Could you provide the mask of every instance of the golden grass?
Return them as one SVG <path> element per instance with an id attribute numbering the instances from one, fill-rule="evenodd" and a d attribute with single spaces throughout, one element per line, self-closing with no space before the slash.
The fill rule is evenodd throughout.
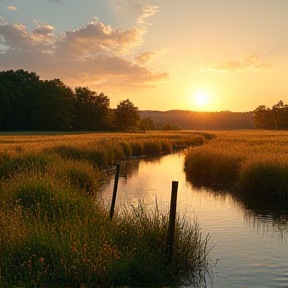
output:
<path id="1" fill-rule="evenodd" d="M 231 131 L 213 132 L 217 137 L 208 144 L 198 149 L 191 149 L 188 153 L 186 159 L 186 171 L 191 176 L 200 177 L 204 177 L 214 182 L 231 185 L 240 189 L 245 192 L 265 195 L 263 194 L 275 195 L 286 198 L 288 195 L 288 177 L 287 173 L 288 169 L 288 131 L 266 131 L 252 130 L 250 131 Z"/>
<path id="2" fill-rule="evenodd" d="M 104 142 L 110 141 L 112 143 L 116 141 L 129 141 L 145 139 L 150 140 L 158 138 L 180 140 L 188 137 L 198 135 L 194 132 L 185 131 L 181 132 L 162 132 L 130 133 L 105 133 L 71 134 L 49 134 L 51 135 L 43 134 L 22 134 L 16 133 L 15 135 L 7 134 L 0 134 L 0 153 L 7 152 L 16 153 L 33 151 L 34 152 L 38 152 L 42 151 L 46 148 L 63 145 L 69 145 L 80 148 L 83 147 L 90 147 L 94 145 L 98 145 Z"/>
<path id="3" fill-rule="evenodd" d="M 144 145 L 156 143 L 158 148 L 158 154 L 189 145 L 199 146 L 206 140 L 203 136 L 190 132 L 176 133 L 148 133 L 130 134 L 120 133 L 74 134 L 4 135 L 0 135 L 0 250 L 0 286 L 13 287 L 42 287 L 47 284 L 78 287 L 82 284 L 86 287 L 113 286 L 130 286 L 160 287 L 173 284 L 191 283 L 202 280 L 210 264 L 208 257 L 209 249 L 207 245 L 208 238 L 203 238 L 197 223 L 186 223 L 183 218 L 176 221 L 178 229 L 175 234 L 175 261 L 169 266 L 166 260 L 165 249 L 166 234 L 168 229 L 168 215 L 161 215 L 157 212 L 149 211 L 142 205 L 126 211 L 124 215 L 116 215 L 111 222 L 109 215 L 96 195 L 105 177 L 104 168 L 119 160 L 152 152 Z"/>

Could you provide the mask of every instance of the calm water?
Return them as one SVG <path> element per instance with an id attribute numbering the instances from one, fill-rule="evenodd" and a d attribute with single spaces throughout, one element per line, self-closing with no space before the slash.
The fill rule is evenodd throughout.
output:
<path id="1" fill-rule="evenodd" d="M 196 216 L 204 235 L 210 234 L 210 245 L 216 244 L 211 253 L 211 258 L 217 262 L 211 280 L 207 279 L 207 287 L 229 288 L 234 287 L 262 287 L 288 287 L 288 208 L 278 203 L 273 203 L 259 199 L 237 198 L 226 191 L 219 192 L 187 181 L 184 170 L 184 155 L 182 153 L 169 155 L 153 160 L 136 160 L 122 165 L 118 187 L 116 207 L 122 202 L 137 203 L 139 199 L 154 207 L 156 197 L 159 208 L 165 211 L 169 211 L 169 205 L 171 194 L 171 181 L 179 181 L 177 204 L 177 212 L 181 214 L 186 213 L 186 219 L 193 220 Z M 114 175 L 112 180 L 102 193 L 107 205 L 110 205 L 114 182 Z"/>

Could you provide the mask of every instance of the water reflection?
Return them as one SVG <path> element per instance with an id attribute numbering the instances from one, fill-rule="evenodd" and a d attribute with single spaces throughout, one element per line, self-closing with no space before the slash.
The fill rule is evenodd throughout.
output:
<path id="1" fill-rule="evenodd" d="M 271 198 L 263 197 L 241 193 L 234 193 L 227 191 L 223 185 L 218 185 L 214 183 L 210 183 L 202 179 L 191 178 L 186 173 L 186 179 L 187 181 L 195 191 L 203 189 L 207 190 L 209 194 L 216 198 L 221 202 L 227 201 L 227 197 L 231 197 L 236 210 L 243 211 L 243 218 L 249 225 L 249 227 L 254 229 L 262 234 L 274 233 L 276 231 L 280 232 L 280 237 L 281 241 L 288 232 L 288 207 L 287 202 Z"/>
<path id="2" fill-rule="evenodd" d="M 126 203 L 135 203 L 140 199 L 154 206 L 157 198 L 158 207 L 166 212 L 169 208 L 172 181 L 179 181 L 177 207 L 178 213 L 185 214 L 187 220 L 197 218 L 204 236 L 209 233 L 212 245 L 216 244 L 211 253 L 212 260 L 219 259 L 214 272 L 212 281 L 208 280 L 207 287 L 219 287 L 224 288 L 239 287 L 288 287 L 288 241 L 287 237 L 288 217 L 288 207 L 283 203 L 279 203 L 245 195 L 246 194 L 237 195 L 225 190 L 220 186 L 215 185 L 187 179 L 184 170 L 184 154 L 178 153 L 151 160 L 137 160 L 121 164 L 121 168 L 116 205 L 120 210 L 122 201 Z M 108 206 L 109 205 L 113 189 L 114 175 L 112 175 L 110 184 L 104 189 L 103 195 Z"/>
<path id="3" fill-rule="evenodd" d="M 121 177 L 126 180 L 133 177 L 133 176 L 138 174 L 140 162 L 145 163 L 155 164 L 160 163 L 161 159 L 160 157 L 156 157 L 158 158 L 153 158 L 137 159 L 129 161 L 123 162 L 121 163 L 120 176 Z"/>

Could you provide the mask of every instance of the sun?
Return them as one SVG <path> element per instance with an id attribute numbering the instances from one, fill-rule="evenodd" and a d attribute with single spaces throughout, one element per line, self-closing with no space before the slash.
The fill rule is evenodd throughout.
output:
<path id="1" fill-rule="evenodd" d="M 198 106 L 202 106 L 206 105 L 209 101 L 209 97 L 207 93 L 204 91 L 200 91 L 201 92 L 197 92 L 195 95 L 195 99 L 194 99 L 195 101 Z"/>

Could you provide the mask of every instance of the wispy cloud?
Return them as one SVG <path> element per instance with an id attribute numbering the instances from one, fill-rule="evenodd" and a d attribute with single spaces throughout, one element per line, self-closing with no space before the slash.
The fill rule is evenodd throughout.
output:
<path id="1" fill-rule="evenodd" d="M 275 69 L 274 65 L 270 63 L 266 63 L 260 58 L 262 57 L 252 54 L 251 55 L 242 54 L 239 58 L 235 60 L 225 61 L 218 61 L 211 64 L 202 64 L 200 70 L 203 72 L 207 72 L 205 71 L 211 72 L 230 73 L 234 73 L 244 71 L 249 71 L 270 70 Z"/>
<path id="2" fill-rule="evenodd" d="M 12 11 L 16 11 L 17 9 L 17 7 L 13 6 L 8 6 L 7 9 Z"/>
<path id="3" fill-rule="evenodd" d="M 136 62 L 140 63 L 141 64 L 145 64 L 150 62 L 153 61 L 157 54 L 155 51 L 149 51 L 141 53 L 139 55 L 135 57 Z"/>
<path id="4" fill-rule="evenodd" d="M 150 5 L 146 3 L 149 1 L 133 0 L 108 0 L 115 11 L 116 12 L 114 13 L 118 15 L 124 13 L 123 15 L 129 15 L 130 20 L 131 19 L 135 19 L 135 22 L 136 20 L 138 24 L 143 24 L 147 25 L 147 19 L 157 13 L 160 9 L 160 7 L 155 5 Z"/>
<path id="5" fill-rule="evenodd" d="M 59 78 L 69 85 L 74 86 L 83 85 L 88 86 L 94 89 L 115 89 L 118 91 L 132 91 L 136 89 L 146 89 L 155 86 L 157 82 L 162 81 L 170 77 L 168 73 L 151 70 L 145 63 L 152 60 L 156 52 L 147 52 L 143 53 L 138 56 L 138 64 L 131 56 L 134 48 L 139 46 L 143 40 L 143 36 L 146 32 L 145 28 L 138 27 L 122 30 L 114 29 L 94 20 L 86 25 L 78 29 L 61 34 L 56 34 L 54 28 L 50 25 L 44 24 L 34 19 L 35 29 L 31 31 L 27 31 L 26 27 L 22 25 L 14 25 L 10 24 L 0 25 L 0 37 L 2 37 L 4 44 L 7 48 L 4 53 L 0 53 L 0 70 L 21 68 L 38 73 L 42 77 L 50 79 L 53 78 Z"/>
<path id="6" fill-rule="evenodd" d="M 142 7 L 142 15 L 139 17 L 138 22 L 140 24 L 145 22 L 145 18 L 147 18 L 151 16 L 152 16 L 159 11 L 159 7 L 158 6 L 154 6 L 149 5 Z"/>

